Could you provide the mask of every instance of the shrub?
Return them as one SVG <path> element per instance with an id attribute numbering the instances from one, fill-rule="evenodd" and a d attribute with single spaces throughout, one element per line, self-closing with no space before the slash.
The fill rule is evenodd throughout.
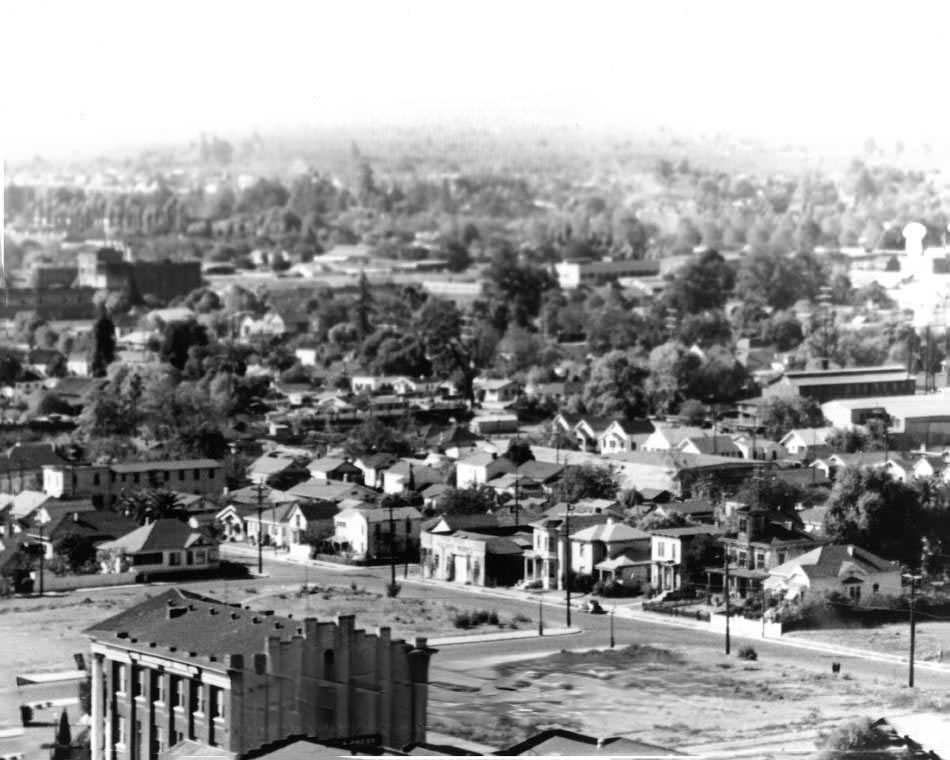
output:
<path id="1" fill-rule="evenodd" d="M 386 584 L 386 596 L 390 598 L 394 598 L 398 596 L 401 590 L 401 585 L 397 582 L 392 582 Z"/>
<path id="2" fill-rule="evenodd" d="M 743 645 L 738 651 L 738 658 L 751 661 L 757 661 L 757 653 L 755 649 L 750 645 Z"/>
<path id="3" fill-rule="evenodd" d="M 457 612 L 453 618 L 453 625 L 457 628 L 468 629 L 484 625 L 500 625 L 500 619 L 497 612 L 493 610 L 476 610 L 472 611 Z"/>

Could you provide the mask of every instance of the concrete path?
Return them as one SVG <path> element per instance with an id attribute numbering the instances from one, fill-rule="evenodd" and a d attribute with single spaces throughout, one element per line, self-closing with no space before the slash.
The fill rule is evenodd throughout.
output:
<path id="1" fill-rule="evenodd" d="M 540 637 L 536 629 L 531 630 L 504 632 L 495 632 L 445 637 L 429 639 L 428 643 L 433 646 L 469 645 L 473 644 L 500 641 L 565 636 L 583 633 L 583 629 L 575 627 L 567 628 L 546 628 Z"/>

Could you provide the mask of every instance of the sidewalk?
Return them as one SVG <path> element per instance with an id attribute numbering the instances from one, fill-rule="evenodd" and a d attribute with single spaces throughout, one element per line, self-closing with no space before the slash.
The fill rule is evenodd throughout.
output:
<path id="1" fill-rule="evenodd" d="M 442 646 L 461 645 L 521 639 L 542 638 L 579 634 L 584 631 L 580 628 L 575 627 L 567 628 L 561 627 L 555 628 L 544 628 L 543 636 L 539 636 L 537 629 L 508 632 L 497 632 L 446 637 L 429 639 L 428 644 L 432 646 Z"/>
<path id="2" fill-rule="evenodd" d="M 340 564 L 316 560 L 303 560 L 294 558 L 283 552 L 276 552 L 272 549 L 265 548 L 263 552 L 263 562 L 266 572 L 266 564 L 276 562 L 304 567 L 308 566 L 342 573 L 363 569 L 363 566 Z M 257 549 L 243 544 L 231 543 L 222 543 L 219 550 L 222 557 L 228 555 L 256 561 L 258 557 Z"/>

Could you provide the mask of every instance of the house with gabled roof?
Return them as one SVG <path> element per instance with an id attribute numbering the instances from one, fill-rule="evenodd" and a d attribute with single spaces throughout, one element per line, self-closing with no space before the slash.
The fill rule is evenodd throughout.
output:
<path id="1" fill-rule="evenodd" d="M 364 472 L 347 458 L 326 456 L 312 460 L 307 467 L 312 478 L 318 480 L 363 484 Z"/>
<path id="2" fill-rule="evenodd" d="M 97 554 L 103 573 L 121 573 L 130 571 L 142 574 L 186 573 L 217 568 L 219 563 L 218 543 L 206 533 L 176 519 L 160 519 L 135 529 L 119 538 L 97 545 Z"/>
<path id="3" fill-rule="evenodd" d="M 561 505 L 564 509 L 557 513 L 556 507 L 549 510 L 540 518 L 529 524 L 532 530 L 532 545 L 523 552 L 523 579 L 526 584 L 540 583 L 542 589 L 563 589 L 563 572 L 566 536 L 566 505 Z M 571 511 L 570 520 L 570 529 L 574 531 L 605 523 L 608 518 L 608 513 L 587 513 L 575 514 Z"/>
<path id="4" fill-rule="evenodd" d="M 515 745 L 495 753 L 500 756 L 549 756 L 581 757 L 602 756 L 644 758 L 678 756 L 683 754 L 672 749 L 624 737 L 599 738 L 559 728 L 552 728 L 543 731 Z"/>
<path id="5" fill-rule="evenodd" d="M 381 451 L 380 453 L 364 454 L 354 459 L 353 464 L 361 471 L 363 476 L 360 482 L 372 488 L 382 488 L 383 474 L 387 469 L 399 461 L 399 456 Z"/>
<path id="6" fill-rule="evenodd" d="M 650 534 L 631 526 L 608 515 L 605 521 L 571 533 L 571 572 L 583 576 L 598 576 L 603 581 L 608 574 L 611 580 L 620 580 L 628 583 L 637 580 L 649 580 Z M 602 564 L 608 560 L 616 560 L 608 565 Z"/>
<path id="7" fill-rule="evenodd" d="M 803 459 L 814 459 L 831 455 L 832 449 L 828 442 L 835 431 L 833 427 L 820 427 L 818 428 L 804 428 L 791 430 L 780 439 L 779 444 L 792 456 Z"/>
<path id="8" fill-rule="evenodd" d="M 454 476 L 454 466 L 435 467 L 427 465 L 424 461 L 403 459 L 388 469 L 383 475 L 383 491 L 387 494 L 401 493 L 404 489 L 417 492 L 432 484 L 443 483 L 450 483 Z"/>
<path id="9" fill-rule="evenodd" d="M 704 429 L 692 426 L 678 426 L 658 424 L 642 445 L 642 450 L 659 452 L 673 450 L 687 439 L 704 437 L 708 434 Z"/>
<path id="10" fill-rule="evenodd" d="M 334 517 L 334 533 L 331 541 L 346 556 L 359 561 L 365 561 L 394 555 L 402 559 L 410 557 L 414 560 L 419 551 L 422 515 L 415 507 L 404 506 L 391 509 L 372 506 L 368 508 L 353 508 L 340 510 Z"/>
<path id="11" fill-rule="evenodd" d="M 731 436 L 722 434 L 709 434 L 711 435 L 693 436 L 682 440 L 673 448 L 684 453 L 722 456 L 732 458 L 743 458 L 742 451 L 733 440 Z"/>
<path id="12" fill-rule="evenodd" d="M 471 454 L 458 460 L 456 464 L 456 484 L 458 488 L 468 488 L 483 485 L 501 475 L 515 472 L 516 466 L 509 459 L 490 453 L 481 452 Z"/>
<path id="13" fill-rule="evenodd" d="M 719 528 L 708 524 L 703 524 L 651 530 L 651 584 L 657 593 L 676 590 L 686 585 L 694 585 L 704 582 L 705 565 L 722 559 L 722 546 L 717 543 L 709 548 L 708 554 L 717 556 L 696 556 L 690 553 L 690 548 L 702 542 L 708 544 L 724 532 Z"/>
<path id="14" fill-rule="evenodd" d="M 649 420 L 633 420 L 613 419 L 596 437 L 596 446 L 598 451 L 603 454 L 624 451 L 634 451 L 641 448 L 655 430 L 654 424 Z"/>
<path id="15" fill-rule="evenodd" d="M 865 606 L 876 602 L 880 603 L 885 597 L 899 597 L 902 593 L 901 568 L 899 562 L 886 560 L 860 547 L 853 545 L 828 544 L 813 549 L 771 569 L 763 585 L 765 592 L 789 600 L 823 599 L 828 594 L 834 592 L 848 597 L 856 604 Z"/>
<path id="16" fill-rule="evenodd" d="M 932 478 L 937 478 L 947 482 L 950 480 L 950 469 L 947 465 L 947 459 L 945 455 L 941 455 L 926 453 L 917 453 L 917 459 L 912 468 L 912 474 L 915 479 L 925 480 Z"/>

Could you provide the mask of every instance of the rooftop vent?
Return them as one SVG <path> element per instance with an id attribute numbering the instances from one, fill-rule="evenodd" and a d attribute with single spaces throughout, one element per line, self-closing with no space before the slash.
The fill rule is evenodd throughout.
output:
<path id="1" fill-rule="evenodd" d="M 168 611 L 168 619 L 173 619 L 178 618 L 182 616 L 188 612 L 187 608 L 181 607 L 171 607 Z"/>
<path id="2" fill-rule="evenodd" d="M 213 608 L 209 608 L 209 614 L 211 615 L 215 615 L 219 614 L 219 610 L 216 610 L 218 609 L 211 607 Z"/>
<path id="3" fill-rule="evenodd" d="M 125 639 L 129 637 L 129 636 L 128 632 L 124 631 L 119 631 L 117 632 L 116 633 L 116 637 L 120 639 Z"/>

